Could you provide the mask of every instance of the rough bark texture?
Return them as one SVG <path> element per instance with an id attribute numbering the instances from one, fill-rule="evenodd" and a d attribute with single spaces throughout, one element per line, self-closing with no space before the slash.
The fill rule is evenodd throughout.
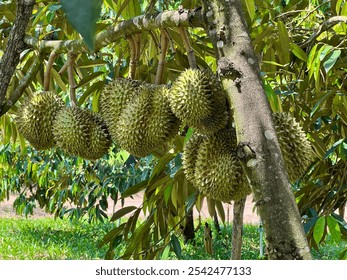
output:
<path id="1" fill-rule="evenodd" d="M 23 41 L 28 23 L 32 14 L 33 7 L 35 3 L 35 0 L 18 0 L 17 2 L 16 17 L 12 28 L 9 37 L 4 53 L 0 63 L 0 114 L 1 112 L 1 108 L 5 99 L 7 90 L 15 70 L 19 62 L 20 57 L 20 53 L 27 47 Z"/>
<path id="2" fill-rule="evenodd" d="M 234 115 L 238 141 L 238 155 L 243 165 L 245 173 L 249 179 L 260 215 L 264 225 L 267 244 L 267 253 L 270 259 L 312 259 L 298 209 L 291 188 L 275 132 L 270 109 L 259 74 L 259 69 L 243 14 L 241 0 L 204 0 L 204 17 L 207 31 L 214 45 L 218 61 L 218 73 L 222 79 L 222 83 L 229 96 Z"/>
<path id="3" fill-rule="evenodd" d="M 95 42 L 95 51 L 116 41 L 123 37 L 128 37 L 132 35 L 151 30 L 173 27 L 202 27 L 203 25 L 201 11 L 187 10 L 182 9 L 177 11 L 168 11 L 152 14 L 145 14 L 119 23 L 115 25 L 112 25 L 105 30 L 96 35 Z M 66 53 L 70 51 L 78 53 L 83 52 L 89 52 L 88 48 L 85 44 L 83 40 L 71 40 L 63 41 L 59 40 L 51 41 L 38 40 L 32 37 L 26 37 L 25 42 L 30 45 L 44 53 L 49 53 L 53 50 L 57 53 Z"/>
<path id="4" fill-rule="evenodd" d="M 231 259 L 236 260 L 240 260 L 241 258 L 242 246 L 242 240 L 243 218 L 244 210 L 245 208 L 246 198 L 234 202 L 233 213 L 232 235 L 232 250 Z"/>

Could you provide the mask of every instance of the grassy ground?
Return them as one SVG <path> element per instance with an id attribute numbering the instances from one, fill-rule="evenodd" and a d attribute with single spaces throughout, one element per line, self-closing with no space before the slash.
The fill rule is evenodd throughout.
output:
<path id="1" fill-rule="evenodd" d="M 56 220 L 49 218 L 30 220 L 31 219 L 0 218 L 0 259 L 23 259 L 27 260 L 32 259 L 49 260 L 64 259 L 81 260 L 98 259 L 103 259 L 106 248 L 98 249 L 97 244 L 100 239 L 113 227 L 109 224 L 96 224 L 92 225 L 82 222 L 76 223 L 72 223 L 66 220 Z M 182 245 L 182 255 L 183 259 L 230 259 L 230 240 L 231 232 L 230 228 L 224 228 L 219 236 L 214 233 L 214 256 L 212 257 L 205 252 L 203 242 L 203 228 L 197 232 L 196 245 Z M 243 250 L 242 259 L 259 259 L 259 232 L 257 227 L 251 226 L 245 226 L 244 230 Z M 328 244 L 321 248 L 321 253 L 313 252 L 315 259 L 324 259 L 328 260 L 338 259 L 339 253 L 347 244 Z"/>

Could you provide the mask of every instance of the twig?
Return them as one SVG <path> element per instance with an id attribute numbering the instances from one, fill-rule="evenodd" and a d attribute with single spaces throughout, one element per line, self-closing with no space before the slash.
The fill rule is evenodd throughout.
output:
<path id="1" fill-rule="evenodd" d="M 20 54 L 26 47 L 26 46 L 23 40 L 25 36 L 25 32 L 32 13 L 35 2 L 34 0 L 18 0 L 17 2 L 16 17 L 12 28 L 10 32 L 8 42 L 6 46 L 5 50 L 0 63 L 0 114 L 1 112 L 1 108 L 6 97 L 6 93 L 12 77 L 18 64 L 20 60 Z"/>
<path id="2" fill-rule="evenodd" d="M 331 28 L 337 24 L 343 22 L 347 24 L 347 16 L 335 16 L 331 18 L 324 22 L 323 23 L 319 28 L 310 38 L 300 45 L 301 48 L 303 48 L 307 46 L 317 39 L 318 36 L 322 33 Z"/>
<path id="3" fill-rule="evenodd" d="M 194 51 L 191 45 L 185 28 L 181 27 L 179 28 L 180 34 L 187 52 L 187 55 L 190 68 L 195 69 L 197 68 L 197 65 L 195 56 Z"/>
<path id="4" fill-rule="evenodd" d="M 136 46 L 135 41 L 133 36 L 131 36 L 127 38 L 127 39 L 129 43 L 130 50 L 130 54 L 129 71 L 128 77 L 129 79 L 133 79 L 135 78 L 136 68 L 137 65 L 135 61 L 136 59 Z"/>
<path id="5" fill-rule="evenodd" d="M 44 91 L 48 91 L 50 86 L 51 74 L 51 70 L 53 66 L 53 64 L 57 56 L 57 54 L 53 51 L 52 51 L 49 57 L 47 64 L 47 66 L 46 70 L 44 74 Z"/>
<path id="6" fill-rule="evenodd" d="M 24 91 L 29 85 L 33 80 L 42 66 L 43 60 L 41 56 L 38 56 L 34 61 L 24 77 L 21 79 L 18 85 L 6 102 L 3 105 L 0 111 L 0 116 L 4 115 L 19 99 L 22 95 Z"/>
<path id="7" fill-rule="evenodd" d="M 77 103 L 78 105 L 75 89 L 76 91 L 76 86 L 74 78 L 74 64 L 76 57 L 76 55 L 71 52 L 69 52 L 68 57 L 68 65 L 67 67 L 69 84 L 70 88 L 70 98 L 71 106 L 73 107 L 77 107 Z"/>
<path id="8" fill-rule="evenodd" d="M 163 29 L 165 33 L 169 40 L 170 47 L 172 54 L 175 54 L 176 52 L 175 44 L 174 43 L 171 35 L 168 31 L 167 29 Z"/>
<path id="9" fill-rule="evenodd" d="M 168 39 L 166 35 L 165 31 L 162 30 L 161 33 L 161 44 L 160 46 L 161 50 L 158 65 L 155 81 L 155 84 L 161 84 L 162 82 L 165 66 L 165 61 L 168 45 Z"/>
<path id="10" fill-rule="evenodd" d="M 68 66 L 68 59 L 64 64 L 63 66 L 58 73 L 61 75 L 62 74 L 65 72 Z"/>

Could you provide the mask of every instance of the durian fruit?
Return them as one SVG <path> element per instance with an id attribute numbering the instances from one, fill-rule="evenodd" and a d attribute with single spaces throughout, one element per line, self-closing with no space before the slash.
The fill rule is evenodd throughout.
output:
<path id="1" fill-rule="evenodd" d="M 305 133 L 299 123 L 292 117 L 288 113 L 282 112 L 277 112 L 272 114 L 274 123 L 277 136 L 284 160 L 285 164 L 287 168 L 289 179 L 292 182 L 300 178 L 306 170 L 312 161 L 313 155 L 311 144 L 307 138 Z"/>
<path id="2" fill-rule="evenodd" d="M 188 69 L 181 73 L 181 74 L 174 82 L 169 95 L 169 101 L 172 109 L 178 118 L 190 124 L 194 124 L 198 123 L 209 115 L 212 109 L 212 100 L 211 96 L 214 92 L 211 88 L 209 76 L 204 71 L 196 69 Z"/>
<path id="3" fill-rule="evenodd" d="M 36 150 L 42 150 L 51 148 L 55 146 L 55 142 L 52 131 L 53 123 L 57 113 L 64 107 L 64 103 L 60 97 L 54 92 L 47 91 L 36 94 L 29 100 L 19 108 L 19 114 L 16 119 L 16 122 L 18 130 L 29 142 Z"/>
<path id="4" fill-rule="evenodd" d="M 149 145 L 153 147 L 153 149 L 164 148 L 167 143 L 177 134 L 180 126 L 180 122 L 171 110 L 168 100 L 166 97 L 169 90 L 166 86 L 157 86 L 153 88 L 152 97 L 150 107 L 150 114 L 146 128 L 148 132 L 148 137 Z"/>
<path id="5" fill-rule="evenodd" d="M 122 112 L 126 106 L 139 92 L 139 88 L 143 83 L 139 81 L 128 79 L 119 78 L 106 85 L 103 89 L 100 96 L 100 112 L 103 119 L 104 119 L 112 137 L 117 140 L 117 136 L 118 130 L 117 123 Z"/>
<path id="6" fill-rule="evenodd" d="M 206 136 L 200 134 L 194 133 L 190 138 L 185 144 L 183 148 L 182 163 L 184 172 L 187 180 L 193 184 L 194 184 L 195 180 L 195 167 L 197 156 L 198 151 L 201 144 Z"/>
<path id="7" fill-rule="evenodd" d="M 102 118 L 95 113 L 86 109 L 65 107 L 57 114 L 53 127 L 53 132 L 57 145 L 71 155 L 79 156 L 86 159 L 94 160 L 103 156 L 108 150 L 111 145 L 111 139 L 107 128 Z"/>
<path id="8" fill-rule="evenodd" d="M 203 194 L 216 200 L 227 202 L 240 199 L 251 193 L 251 189 L 244 181 L 242 168 L 236 154 L 236 134 L 234 129 L 230 128 L 221 131 L 213 135 L 206 137 L 199 147 L 195 165 L 195 172 L 194 176 L 195 181 L 195 185 Z"/>
<path id="9" fill-rule="evenodd" d="M 169 102 L 172 110 L 177 117 L 185 123 L 194 128 L 200 133 L 205 134 L 212 134 L 225 127 L 228 121 L 226 97 L 220 83 L 215 75 L 209 71 L 205 71 L 196 69 L 187 69 L 176 79 L 168 95 Z"/>
<path id="10" fill-rule="evenodd" d="M 151 151 L 153 147 L 149 140 L 148 133 L 148 129 L 147 129 L 151 111 L 151 107 L 153 91 L 150 87 L 146 86 L 141 86 L 140 92 L 126 105 L 124 109 L 121 113 L 118 121 L 116 124 L 118 130 L 115 136 L 115 140 L 123 149 L 127 150 L 130 154 L 141 157 L 147 156 Z"/>

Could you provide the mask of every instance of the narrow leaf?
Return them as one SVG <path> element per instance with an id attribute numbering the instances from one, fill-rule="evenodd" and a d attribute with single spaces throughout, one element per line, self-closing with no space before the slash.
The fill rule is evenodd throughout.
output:
<path id="1" fill-rule="evenodd" d="M 316 243 L 319 244 L 324 234 L 325 227 L 326 221 L 325 222 L 325 217 L 320 217 L 317 221 L 314 227 L 313 232 L 313 237 Z"/>
<path id="2" fill-rule="evenodd" d="M 127 206 L 122 208 L 116 212 L 115 212 L 111 218 L 111 222 L 119 219 L 120 218 L 133 211 L 138 208 L 135 206 Z"/>
<path id="3" fill-rule="evenodd" d="M 173 234 L 172 236 L 171 234 L 171 244 L 176 255 L 178 259 L 181 259 L 181 248 L 180 243 L 177 237 Z"/>
<path id="4" fill-rule="evenodd" d="M 330 71 L 335 64 L 337 60 L 340 56 L 341 55 L 341 51 L 340 50 L 336 50 L 329 54 L 327 58 L 327 59 L 323 64 L 326 74 Z"/>
<path id="5" fill-rule="evenodd" d="M 327 219 L 328 228 L 332 238 L 333 242 L 340 242 L 341 238 L 341 233 L 340 228 L 336 220 L 336 219 L 331 216 L 330 215 Z"/>
<path id="6" fill-rule="evenodd" d="M 292 53 L 301 60 L 305 62 L 307 61 L 307 54 L 297 45 L 293 43 L 291 45 Z"/>

